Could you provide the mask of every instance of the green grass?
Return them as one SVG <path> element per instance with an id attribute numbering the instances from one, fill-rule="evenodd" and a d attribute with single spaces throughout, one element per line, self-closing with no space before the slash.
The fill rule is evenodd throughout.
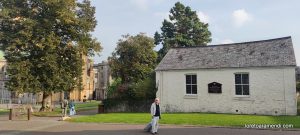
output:
<path id="1" fill-rule="evenodd" d="M 216 114 L 194 113 L 179 113 L 175 114 L 163 114 L 160 122 L 161 124 L 184 125 L 208 126 L 224 126 L 243 127 L 247 124 L 293 124 L 294 128 L 300 128 L 300 116 L 269 116 L 247 115 L 221 114 Z M 98 123 L 119 123 L 140 124 L 144 124 L 149 123 L 151 119 L 149 113 L 109 113 L 107 114 L 99 114 L 91 116 L 84 116 L 76 118 L 69 120 L 72 122 L 77 122 Z"/>
<path id="2" fill-rule="evenodd" d="M 97 109 L 100 102 L 98 101 L 90 101 L 92 102 L 86 101 L 88 102 L 80 103 L 76 103 L 75 106 L 76 112 L 91 110 Z M 43 117 L 58 117 L 62 116 L 62 109 L 60 108 L 54 108 L 54 111 L 50 112 L 34 112 L 33 114 L 34 116 Z"/>
<path id="3" fill-rule="evenodd" d="M 80 111 L 91 110 L 97 109 L 100 102 L 98 101 L 90 101 L 92 102 L 86 101 L 88 102 L 80 103 L 76 103 L 75 105 L 76 111 Z"/>
<path id="4" fill-rule="evenodd" d="M 34 112 L 32 115 L 40 117 L 57 117 L 62 116 L 62 110 L 59 108 L 55 108 L 54 111 L 49 112 L 45 111 L 47 112 Z"/>
<path id="5" fill-rule="evenodd" d="M 4 115 L 8 114 L 9 110 L 7 109 L 0 109 L 0 115 Z"/>

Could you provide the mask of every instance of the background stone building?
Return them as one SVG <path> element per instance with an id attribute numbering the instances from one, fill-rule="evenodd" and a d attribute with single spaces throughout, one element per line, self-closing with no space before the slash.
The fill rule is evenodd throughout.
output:
<path id="1" fill-rule="evenodd" d="M 69 93 L 65 93 L 65 98 L 69 97 L 71 100 L 80 101 L 91 100 L 93 99 L 94 87 L 94 75 L 93 64 L 93 60 L 85 56 L 84 58 L 83 56 L 84 66 L 83 64 L 82 79 L 82 90 L 78 89 L 75 89 L 68 94 Z"/>
<path id="2" fill-rule="evenodd" d="M 95 79 L 94 83 L 95 87 L 95 99 L 97 100 L 101 100 L 106 99 L 106 91 L 111 82 L 112 79 L 111 74 L 110 68 L 108 62 L 102 61 L 102 63 L 96 64 L 94 65 Z"/>

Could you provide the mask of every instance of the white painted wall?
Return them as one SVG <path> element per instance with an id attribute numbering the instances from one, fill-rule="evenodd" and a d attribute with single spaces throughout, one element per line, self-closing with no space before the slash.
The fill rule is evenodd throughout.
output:
<path id="1" fill-rule="evenodd" d="M 156 71 L 156 80 L 158 88 L 157 95 L 160 98 L 161 102 L 162 111 L 169 112 L 207 112 L 226 113 L 249 114 L 276 115 L 296 115 L 297 113 L 296 91 L 295 74 L 295 67 L 272 67 L 270 68 L 233 68 L 211 69 L 187 70 Z M 245 72 L 249 73 L 250 95 L 243 97 L 235 95 L 235 78 L 234 73 L 238 72 Z M 185 74 L 197 74 L 197 79 L 198 95 L 185 95 Z M 222 84 L 222 94 L 216 94 L 208 93 L 208 84 L 212 82 L 218 82 Z"/>

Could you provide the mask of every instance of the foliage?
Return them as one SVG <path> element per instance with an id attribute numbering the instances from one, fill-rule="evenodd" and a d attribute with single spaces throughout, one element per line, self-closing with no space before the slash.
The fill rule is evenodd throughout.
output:
<path id="1" fill-rule="evenodd" d="M 150 99 L 154 99 L 155 98 L 157 89 L 156 88 L 155 76 L 155 72 L 152 72 L 150 75 L 143 80 L 140 80 L 136 82 L 131 83 L 127 86 L 121 83 L 121 79 L 119 78 L 115 79 L 109 87 L 108 86 L 107 92 L 107 96 L 109 99 L 113 99 L 132 100 Z"/>
<path id="2" fill-rule="evenodd" d="M 126 35 L 121 39 L 119 41 L 117 47 L 109 59 L 109 63 L 115 80 L 109 87 L 107 92 L 108 94 L 108 98 L 116 99 L 117 101 L 141 99 L 142 98 L 150 98 L 148 96 L 153 96 L 150 89 L 155 90 L 155 84 L 152 88 L 152 81 L 156 81 L 154 77 L 149 77 L 154 68 L 156 64 L 157 56 L 156 52 L 154 50 L 155 44 L 154 46 L 154 41 L 152 38 L 148 37 L 141 33 L 135 36 Z"/>
<path id="3" fill-rule="evenodd" d="M 227 126 L 238 127 L 243 127 L 247 124 L 291 124 L 296 128 L 300 128 L 300 116 L 270 116 L 248 115 L 222 114 L 217 114 L 195 113 L 175 113 L 173 114 L 162 114 L 162 118 L 160 121 L 161 124 L 185 125 L 210 126 L 224 126 L 229 127 Z M 103 123 L 120 123 L 141 124 L 145 124 L 151 121 L 151 117 L 149 113 L 108 113 L 106 114 L 101 114 L 97 115 L 89 116 L 78 117 L 71 120 L 73 122 L 82 122 Z"/>
<path id="4" fill-rule="evenodd" d="M 296 84 L 296 88 L 297 92 L 300 92 L 300 82 L 297 82 Z"/>
<path id="5" fill-rule="evenodd" d="M 93 110 L 98 109 L 98 105 L 101 103 L 98 101 L 90 101 L 92 102 L 77 103 L 75 104 L 75 108 L 77 112 L 89 110 Z"/>
<path id="6" fill-rule="evenodd" d="M 155 76 L 155 72 L 152 72 L 150 76 L 143 80 L 141 80 L 134 84 L 132 87 L 133 92 L 134 92 L 137 99 L 154 99 L 156 96 L 156 91 L 157 91 L 156 87 Z"/>
<path id="7" fill-rule="evenodd" d="M 62 116 L 62 109 L 60 108 L 54 108 L 54 110 L 50 112 L 51 111 L 46 112 L 48 111 L 37 112 L 33 112 L 32 115 L 38 117 L 58 117 Z"/>
<path id="8" fill-rule="evenodd" d="M 105 108 L 105 110 L 109 109 L 113 107 L 115 107 L 121 103 L 125 102 L 124 101 L 120 99 L 114 98 L 108 98 L 104 100 L 102 101 L 104 102 L 102 102 Z"/>
<path id="9" fill-rule="evenodd" d="M 155 51 L 153 50 L 155 46 L 154 44 L 154 40 L 152 38 L 148 37 L 143 34 L 139 34 L 135 36 L 126 35 L 122 37 L 124 39 L 120 39 L 114 52 L 113 52 L 111 57 L 109 57 L 109 63 L 114 77 L 120 77 L 123 85 L 124 83 L 123 87 L 128 87 L 128 84 L 132 82 L 137 82 L 138 80 L 142 80 L 146 78 L 149 73 L 154 69 L 156 63 L 157 55 Z"/>
<path id="10" fill-rule="evenodd" d="M 114 79 L 107 89 L 107 97 L 109 98 L 113 98 L 119 96 L 115 94 L 118 94 L 118 88 L 121 84 L 121 79 L 119 78 L 115 78 L 117 79 Z"/>
<path id="11" fill-rule="evenodd" d="M 192 10 L 189 6 L 185 6 L 179 2 L 177 2 L 174 7 L 170 10 L 169 20 L 166 20 L 166 19 L 162 22 L 161 33 L 156 32 L 154 36 L 156 46 L 157 45 L 161 43 L 163 46 L 158 52 L 158 61 L 160 61 L 168 51 L 170 48 L 174 47 L 178 47 L 201 46 L 205 45 L 211 41 L 211 34 L 209 30 L 208 29 L 208 24 L 206 23 L 201 22 L 197 15 L 197 12 Z"/>
<path id="12" fill-rule="evenodd" d="M 0 109 L 0 116 L 3 115 L 4 115 L 8 114 L 9 110 L 7 109 Z"/>
<path id="13" fill-rule="evenodd" d="M 300 115 L 300 97 L 297 97 L 297 114 Z"/>
<path id="14" fill-rule="evenodd" d="M 88 55 L 93 56 L 95 52 L 99 52 L 101 49 L 100 43 L 93 38 L 90 33 L 96 27 L 96 21 L 94 15 L 96 10 L 91 5 L 89 0 L 84 0 L 81 2 L 76 2 L 76 0 L 42 0 L 2 0 L 0 3 L 0 44 L 5 53 L 5 57 L 8 63 L 8 74 L 10 78 L 6 85 L 9 90 L 21 93 L 28 92 L 36 93 L 43 92 L 43 105 L 41 109 L 45 108 L 45 99 L 53 92 L 69 91 L 77 87 L 81 88 L 82 60 L 82 56 Z"/>
<path id="15" fill-rule="evenodd" d="M 108 99 L 105 99 L 103 102 L 105 112 L 109 113 L 110 112 L 149 112 L 149 109 L 152 103 L 153 103 L 153 99 L 121 99 L 112 98 Z"/>
<path id="16" fill-rule="evenodd" d="M 146 79 L 137 81 L 138 82 L 132 83 L 125 88 L 124 84 L 121 84 L 121 80 L 122 79 L 118 78 L 112 82 L 112 83 L 109 87 L 107 92 L 108 98 L 103 101 L 103 103 L 105 107 L 105 109 L 111 109 L 121 104 L 128 105 L 129 107 L 128 109 L 132 111 L 139 111 L 144 110 L 140 107 L 142 106 L 149 101 L 151 101 L 155 98 L 157 89 L 156 90 L 155 76 L 155 72 L 152 72 Z"/>

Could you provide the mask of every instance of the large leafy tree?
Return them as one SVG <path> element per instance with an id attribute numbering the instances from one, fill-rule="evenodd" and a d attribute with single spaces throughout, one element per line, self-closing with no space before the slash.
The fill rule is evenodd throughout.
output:
<path id="1" fill-rule="evenodd" d="M 138 80 L 142 80 L 146 78 L 153 70 L 155 66 L 157 55 L 155 51 L 154 50 L 155 44 L 154 46 L 154 41 L 152 38 L 148 37 L 143 34 L 139 34 L 135 36 L 126 35 L 122 37 L 124 39 L 120 39 L 115 50 L 112 54 L 112 55 L 109 59 L 109 63 L 114 77 L 118 77 L 121 78 L 122 84 L 125 84 L 133 82 L 137 82 Z"/>
<path id="2" fill-rule="evenodd" d="M 160 61 L 171 47 L 182 47 L 197 46 L 201 46 L 205 45 L 211 41 L 211 34 L 209 30 L 208 29 L 208 24 L 206 23 L 201 22 L 201 21 L 198 17 L 196 11 L 193 11 L 189 6 L 185 6 L 179 2 L 177 2 L 173 8 L 171 8 L 169 17 L 169 21 L 165 19 L 162 23 L 161 32 L 162 33 L 156 32 L 154 36 L 155 41 L 155 45 L 162 44 L 162 48 L 159 50 L 158 55 L 158 61 Z"/>
<path id="3" fill-rule="evenodd" d="M 101 49 L 100 43 L 93 38 L 90 33 L 96 27 L 96 21 L 94 16 L 95 12 L 95 8 L 91 6 L 90 1 L 84 0 L 81 2 L 76 2 L 76 0 L 0 0 L 0 43 L 1 47 L 5 52 L 5 57 L 8 63 L 8 74 L 10 78 L 6 85 L 8 89 L 19 93 L 30 92 L 34 93 L 43 92 L 43 104 L 41 110 L 45 110 L 45 99 L 53 92 L 69 91 L 77 87 L 81 87 L 82 62 L 82 56 L 87 55 L 92 56 L 95 52 L 99 52 Z"/>

